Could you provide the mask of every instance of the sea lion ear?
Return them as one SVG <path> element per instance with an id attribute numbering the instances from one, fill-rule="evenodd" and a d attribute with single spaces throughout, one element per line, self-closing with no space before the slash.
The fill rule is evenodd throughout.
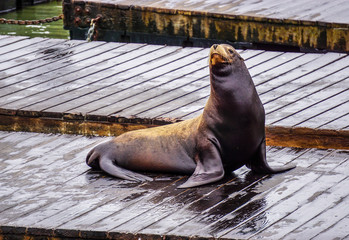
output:
<path id="1" fill-rule="evenodd" d="M 199 149 L 200 155 L 198 158 L 197 165 L 194 172 L 184 184 L 177 187 L 179 188 L 187 188 L 199 186 L 218 181 L 223 178 L 225 173 L 221 159 L 220 152 L 215 143 L 209 140 L 204 143 L 206 144 L 200 151 Z"/>

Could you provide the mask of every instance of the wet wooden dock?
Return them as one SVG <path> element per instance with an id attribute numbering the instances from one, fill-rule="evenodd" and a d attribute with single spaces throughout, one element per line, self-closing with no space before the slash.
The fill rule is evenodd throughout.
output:
<path id="1" fill-rule="evenodd" d="M 119 134 L 126 125 L 131 128 L 137 124 L 141 127 L 151 126 L 178 120 L 194 117 L 201 113 L 209 94 L 208 48 L 187 48 L 158 45 L 73 41 L 40 38 L 28 39 L 21 37 L 4 37 L 0 39 L 1 68 L 0 77 L 0 112 L 2 116 L 1 130 L 12 130 L 75 133 L 109 135 Z M 336 147 L 327 144 L 341 142 L 341 148 L 349 145 L 347 139 L 349 127 L 348 121 L 349 95 L 349 55 L 341 53 L 325 53 L 321 54 L 305 53 L 276 52 L 257 50 L 239 50 L 252 76 L 266 111 L 266 121 L 268 133 L 279 138 L 290 129 L 300 134 L 308 134 L 302 144 L 319 134 L 317 147 Z M 102 131 L 99 126 L 89 130 L 85 125 L 75 125 L 68 120 L 75 120 L 81 121 L 88 120 L 108 123 L 106 129 Z M 321 134 L 332 135 L 334 140 L 324 142 Z M 123 128 L 118 126 L 111 130 L 110 123 L 124 124 Z M 289 141 L 289 131 L 280 141 Z M 312 129 L 311 133 L 304 133 L 303 129 Z M 55 118 L 59 123 L 46 122 Z M 61 120 L 69 121 L 63 127 Z M 28 128 L 29 116 L 33 120 Z M 295 144 L 294 146 L 309 147 Z M 280 127 L 283 132 L 278 131 Z"/>
<path id="2" fill-rule="evenodd" d="M 303 149 L 272 147 L 267 148 L 268 161 L 273 165 L 295 162 L 298 168 L 287 173 L 275 175 L 254 175 L 246 168 L 241 168 L 217 183 L 192 189 L 176 189 L 178 185 L 184 182 L 186 177 L 166 175 L 151 175 L 155 181 L 141 184 L 112 178 L 100 172 L 90 171 L 83 159 L 90 148 L 106 138 L 89 138 L 71 135 L 47 135 L 35 133 L 0 132 L 1 154 L 0 169 L 0 236 L 13 240 L 15 236 L 24 236 L 31 239 L 39 239 L 51 237 L 81 239 L 185 239 L 210 239 L 214 238 L 235 239 L 348 239 L 349 202 L 348 151 L 336 150 Z"/>
<path id="3" fill-rule="evenodd" d="M 208 48 L 187 48 L 158 45 L 73 41 L 52 39 L 0 36 L 0 152 L 0 237 L 7 239 L 41 238 L 104 239 L 210 239 L 214 238 L 233 239 L 333 239 L 348 239 L 348 172 L 349 154 L 348 150 L 349 110 L 349 55 L 342 53 L 296 53 L 255 50 L 239 50 L 249 69 L 266 110 L 267 130 L 271 133 L 275 130 L 277 136 L 287 133 L 290 142 L 299 137 L 294 133 L 308 131 L 323 134 L 320 140 L 309 134 L 308 141 L 325 149 L 309 148 L 303 140 L 301 148 L 268 146 L 267 157 L 272 166 L 292 162 L 298 164 L 296 169 L 280 175 L 254 175 L 244 167 L 217 183 L 193 189 L 176 189 L 178 185 L 185 181 L 186 176 L 161 175 L 151 174 L 155 181 L 141 184 L 112 178 L 100 172 L 90 170 L 84 162 L 88 149 L 107 138 L 54 134 L 48 133 L 67 133 L 93 135 L 117 135 L 125 131 L 163 124 L 196 116 L 201 112 L 209 93 Z M 335 145 L 337 149 L 327 149 L 319 143 L 321 139 L 331 142 L 338 138 L 341 145 Z M 12 131 L 28 131 L 33 133 Z"/>

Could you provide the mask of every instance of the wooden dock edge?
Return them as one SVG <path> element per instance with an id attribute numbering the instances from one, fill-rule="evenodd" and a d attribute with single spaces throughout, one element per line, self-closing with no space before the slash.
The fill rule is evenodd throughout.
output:
<path id="1" fill-rule="evenodd" d="M 118 37 L 117 41 L 137 42 L 137 38 L 146 37 L 141 34 L 148 34 L 157 33 L 154 37 L 157 35 L 168 38 L 167 41 L 173 37 L 180 37 L 192 39 L 206 39 L 234 42 L 244 42 L 264 44 L 274 44 L 297 47 L 308 49 L 315 49 L 344 52 L 349 52 L 349 24 L 331 23 L 316 21 L 284 19 L 278 19 L 263 17 L 214 13 L 201 11 L 161 8 L 132 5 L 124 5 L 87 0 L 64 0 L 63 4 L 64 22 L 65 29 L 74 31 L 78 29 L 83 29 L 88 30 L 92 18 L 101 17 L 98 22 L 99 40 L 106 39 L 109 31 L 113 31 L 124 35 Z M 143 36 L 133 36 L 133 34 L 140 34 Z M 117 34 L 112 34 L 114 38 Z"/>
<path id="2" fill-rule="evenodd" d="M 177 119 L 163 119 L 129 118 L 117 116 L 110 116 L 88 115 L 65 113 L 46 112 L 24 111 L 18 110 L 0 109 L 0 131 L 17 131 L 62 134 L 72 134 L 90 136 L 117 136 L 128 131 L 158 126 L 181 121 Z M 294 127 L 270 126 L 266 126 L 266 131 L 267 145 L 274 146 L 308 148 L 335 149 L 349 149 L 349 131 L 345 130 L 337 130 L 317 129 Z"/>
<path id="3" fill-rule="evenodd" d="M 10 226 L 0 226 L 0 239 L 29 239 L 33 240 L 46 239 L 105 239 L 130 240 L 140 240 L 138 239 L 147 240 L 213 240 L 216 238 L 207 238 L 191 236 L 192 237 L 166 235 L 144 234 L 122 233 L 115 232 L 93 231 L 74 230 L 62 229 L 55 229 L 33 228 Z M 225 238 L 220 238 L 221 240 L 225 240 Z"/>
<path id="4" fill-rule="evenodd" d="M 266 126 L 266 137 L 267 145 L 274 146 L 290 147 L 309 148 L 334 149 L 349 149 L 349 131 L 345 130 L 316 129 L 309 128 L 295 127 L 270 126 Z"/>

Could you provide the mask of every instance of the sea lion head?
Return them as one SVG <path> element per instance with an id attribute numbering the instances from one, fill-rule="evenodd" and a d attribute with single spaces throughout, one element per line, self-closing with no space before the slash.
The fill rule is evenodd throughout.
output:
<path id="1" fill-rule="evenodd" d="M 209 64 L 211 71 L 217 75 L 218 75 L 222 76 L 231 74 L 235 67 L 239 67 L 241 62 L 244 60 L 239 54 L 231 45 L 225 44 L 215 44 L 211 47 L 209 57 Z"/>

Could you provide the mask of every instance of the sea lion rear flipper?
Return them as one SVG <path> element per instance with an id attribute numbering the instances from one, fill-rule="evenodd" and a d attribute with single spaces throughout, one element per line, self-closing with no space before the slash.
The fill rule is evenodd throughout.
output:
<path id="1" fill-rule="evenodd" d="M 270 167 L 266 159 L 266 142 L 264 138 L 263 140 L 259 146 L 255 155 L 251 160 L 249 164 L 246 164 L 246 166 L 256 173 L 262 173 L 266 174 L 271 173 L 269 174 L 285 172 L 292 169 L 296 167 L 296 165 L 294 164 L 288 164 L 283 166 L 275 167 Z"/>
<path id="2" fill-rule="evenodd" d="M 178 188 L 188 188 L 203 185 L 217 181 L 224 177 L 224 170 L 223 165 L 221 159 L 220 153 L 216 146 L 211 141 L 203 150 L 199 152 L 197 164 L 194 172 L 183 185 L 178 186 Z"/>
<path id="3" fill-rule="evenodd" d="M 101 157 L 99 164 L 101 169 L 111 175 L 122 179 L 134 181 L 152 181 L 153 179 L 147 176 L 128 170 L 116 165 L 113 161 L 113 160 L 107 157 Z"/>

